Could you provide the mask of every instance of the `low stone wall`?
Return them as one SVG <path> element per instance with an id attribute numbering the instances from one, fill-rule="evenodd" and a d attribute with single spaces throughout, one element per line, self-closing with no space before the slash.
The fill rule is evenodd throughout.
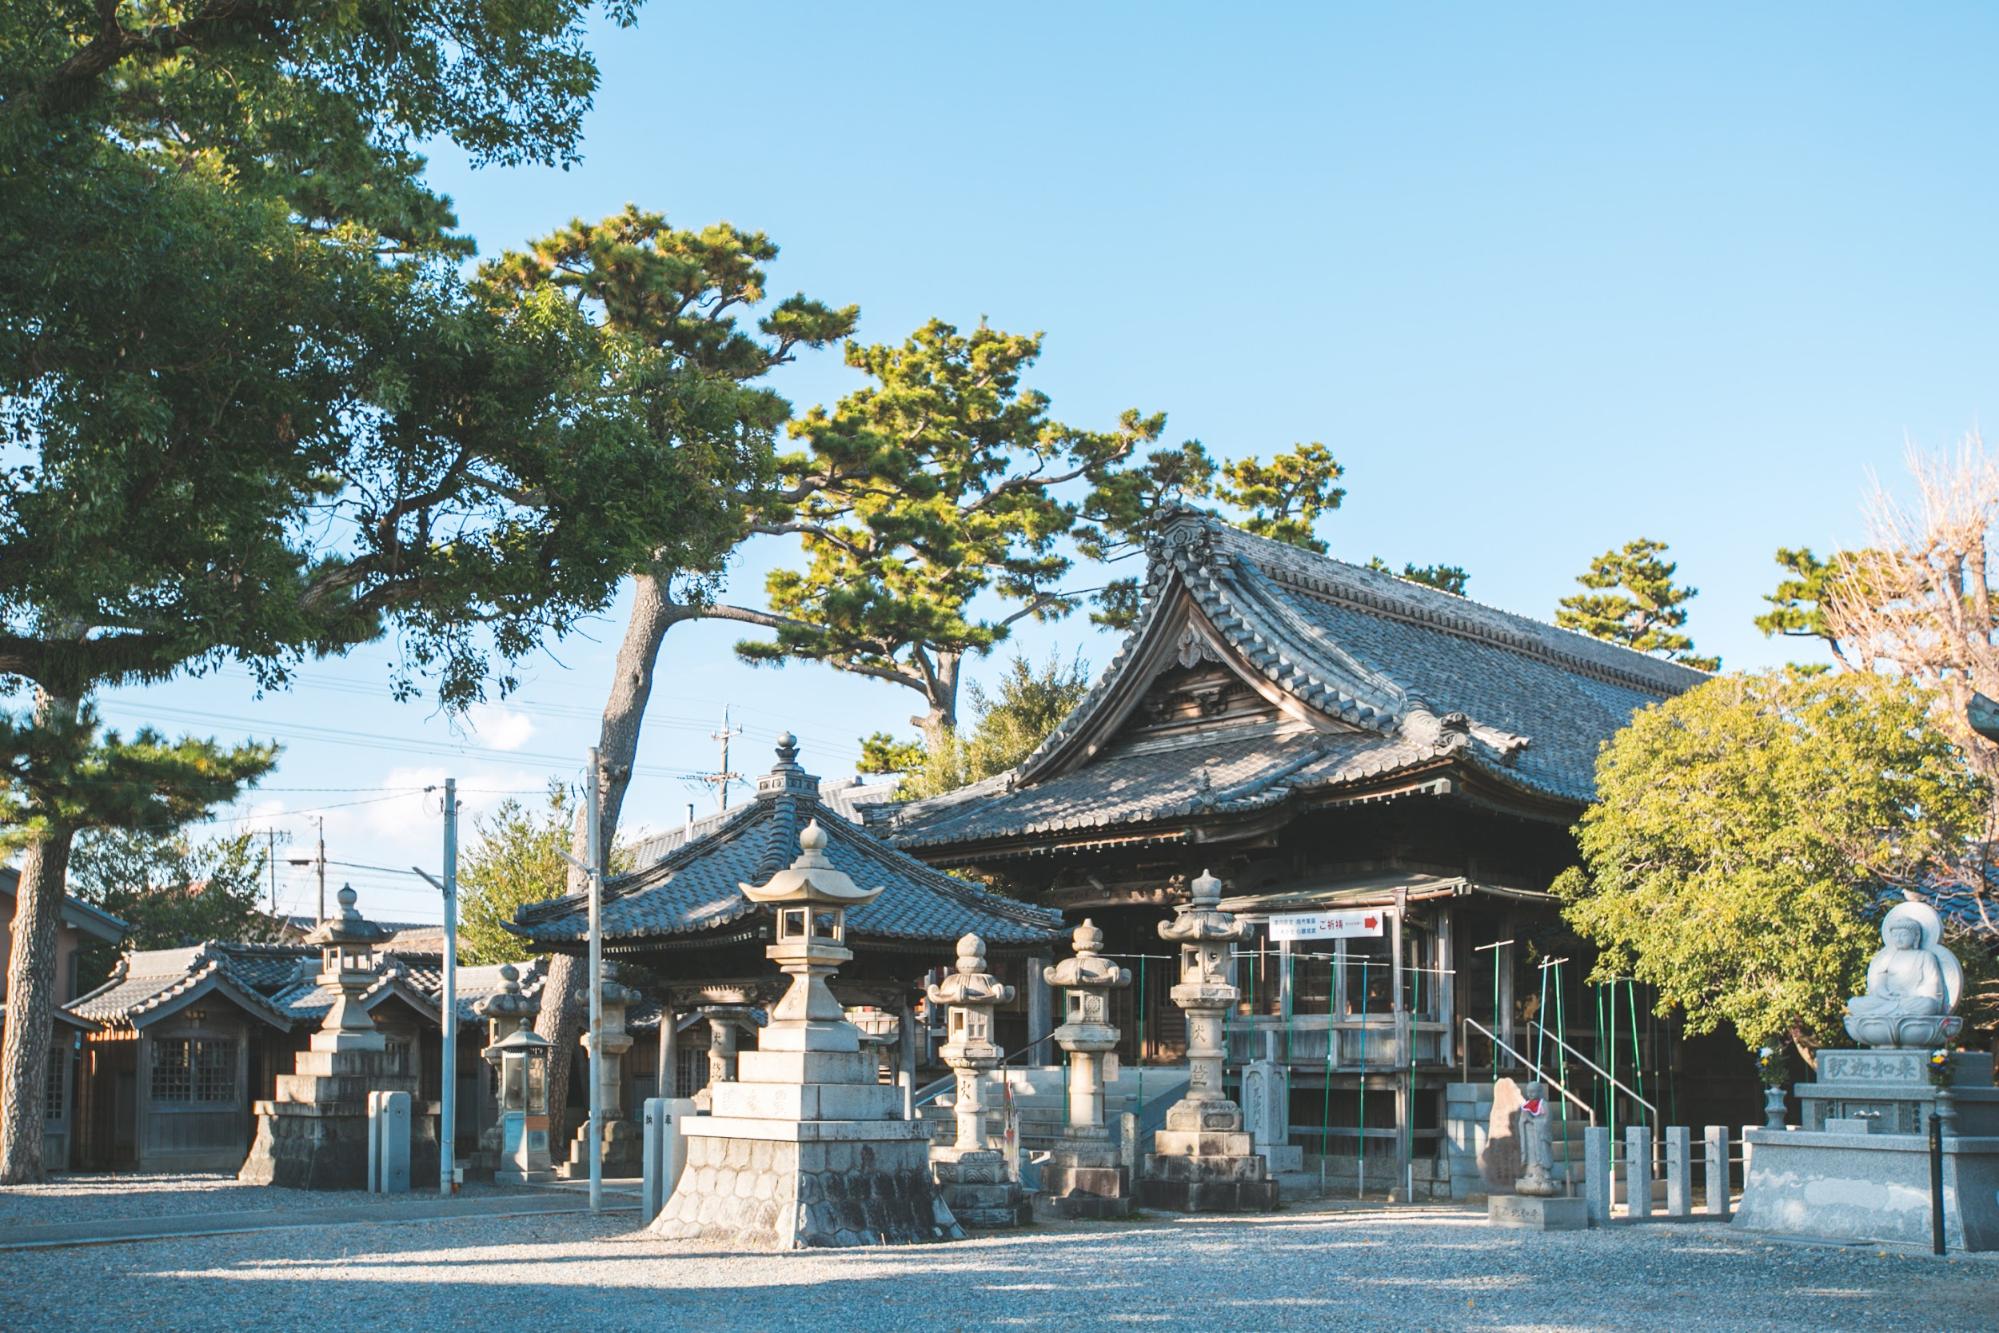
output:
<path id="1" fill-rule="evenodd" d="M 962 1231 L 936 1193 L 928 1160 L 928 1141 L 922 1138 L 853 1142 L 740 1138 L 689 1132 L 681 1181 L 651 1229 L 655 1235 L 776 1249 L 927 1242 L 962 1238 Z"/>

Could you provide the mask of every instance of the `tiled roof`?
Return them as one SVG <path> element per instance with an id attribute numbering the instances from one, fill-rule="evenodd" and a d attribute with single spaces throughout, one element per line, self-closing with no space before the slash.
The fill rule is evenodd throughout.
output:
<path id="1" fill-rule="evenodd" d="M 289 1028 L 292 1019 L 282 1008 L 244 982 L 235 971 L 226 953 L 218 946 L 208 944 L 191 948 L 135 952 L 121 960 L 110 982 L 73 1002 L 69 1008 L 83 1018 L 109 1026 L 138 1027 L 170 1003 L 213 989 L 221 990 L 246 1010 L 282 1028 Z"/>
<path id="2" fill-rule="evenodd" d="M 115 943 L 129 933 L 130 925 L 94 906 L 72 896 L 65 895 L 62 907 L 63 923 L 102 940 Z M 9 899 L 8 920 L 12 917 L 11 902 L 18 891 L 19 871 L 11 867 L 0 866 L 0 894 Z"/>
<path id="3" fill-rule="evenodd" d="M 435 993 L 428 993 L 406 974 L 403 968 L 390 959 L 361 996 L 362 1008 L 372 1010 L 375 1005 L 390 995 L 398 995 L 418 1011 L 435 1017 L 439 1005 Z M 339 994 L 338 987 L 321 985 L 315 981 L 306 981 L 280 992 L 270 1001 L 295 1021 L 317 1025 L 331 1009 Z"/>
<path id="4" fill-rule="evenodd" d="M 1138 625 L 1092 690 L 1036 751 L 1010 772 L 945 796 L 868 811 L 869 820 L 903 847 L 933 847 L 1081 828 L 1114 827 L 1254 808 L 1303 791 L 1339 787 L 1440 761 L 1467 765 L 1508 786 L 1581 806 L 1593 798 L 1597 749 L 1638 710 L 1705 680 L 1703 673 L 1375 571 L 1239 531 L 1202 512 L 1183 508 L 1169 516 L 1151 550 L 1147 600 Z M 1129 700 L 1183 610 L 1212 626 L 1245 667 L 1325 720 L 1324 729 L 1278 728 L 1123 744 L 1108 739 L 1119 700 Z"/>
<path id="5" fill-rule="evenodd" d="M 1061 932 L 1060 914 L 1010 899 L 938 871 L 896 849 L 841 816 L 820 798 L 817 781 L 796 768 L 794 749 L 781 745 L 779 766 L 759 783 L 759 797 L 654 863 L 606 885 L 601 922 L 606 939 L 656 937 L 709 931 L 769 910 L 742 895 L 741 883 L 762 884 L 799 856 L 798 831 L 815 818 L 828 835 L 827 856 L 860 885 L 884 889 L 874 900 L 848 910 L 846 928 L 850 937 L 947 943 L 976 932 L 992 944 L 1031 943 L 1051 939 Z M 511 929 L 533 942 L 572 942 L 585 938 L 587 905 L 581 894 L 523 908 Z"/>

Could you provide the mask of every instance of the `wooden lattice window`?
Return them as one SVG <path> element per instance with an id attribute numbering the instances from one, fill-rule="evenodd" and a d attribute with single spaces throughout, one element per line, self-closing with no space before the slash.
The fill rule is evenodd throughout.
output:
<path id="1" fill-rule="evenodd" d="M 59 1048 L 50 1050 L 47 1062 L 45 1081 L 45 1120 L 58 1122 L 64 1118 L 67 1099 L 67 1056 L 65 1051 Z"/>
<path id="2" fill-rule="evenodd" d="M 151 1084 L 152 1097 L 157 1102 L 180 1103 L 227 1103 L 237 1101 L 236 1042 L 230 1039 L 167 1038 L 155 1042 Z"/>

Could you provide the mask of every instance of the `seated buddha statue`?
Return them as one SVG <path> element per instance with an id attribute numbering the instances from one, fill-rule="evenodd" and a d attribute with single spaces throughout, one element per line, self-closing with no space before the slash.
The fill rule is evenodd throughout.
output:
<path id="1" fill-rule="evenodd" d="M 1848 1001 L 1846 1024 L 1849 1035 L 1869 1046 L 1933 1046 L 1940 1038 L 1943 1021 L 1955 1004 L 1956 960 L 1936 942 L 1942 924 L 1933 909 L 1921 904 L 1902 903 L 1889 913 L 1881 926 L 1884 944 L 1867 965 L 1867 993 Z"/>

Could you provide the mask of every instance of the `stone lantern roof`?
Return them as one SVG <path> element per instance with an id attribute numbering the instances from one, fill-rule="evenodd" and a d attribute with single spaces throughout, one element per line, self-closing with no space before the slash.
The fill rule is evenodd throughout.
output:
<path id="1" fill-rule="evenodd" d="M 306 943 L 317 947 L 338 946 L 366 946 L 371 948 L 388 940 L 395 932 L 389 928 L 369 921 L 360 914 L 356 906 L 358 896 L 351 885 L 343 885 L 336 895 L 340 911 L 328 918 L 306 937 Z"/>
<path id="2" fill-rule="evenodd" d="M 1179 906 L 1173 919 L 1159 924 L 1158 931 L 1162 939 L 1181 943 L 1218 942 L 1239 940 L 1247 936 L 1249 929 L 1246 923 L 1234 915 L 1220 910 L 1222 881 L 1206 870 L 1191 885 L 1190 903 Z"/>

